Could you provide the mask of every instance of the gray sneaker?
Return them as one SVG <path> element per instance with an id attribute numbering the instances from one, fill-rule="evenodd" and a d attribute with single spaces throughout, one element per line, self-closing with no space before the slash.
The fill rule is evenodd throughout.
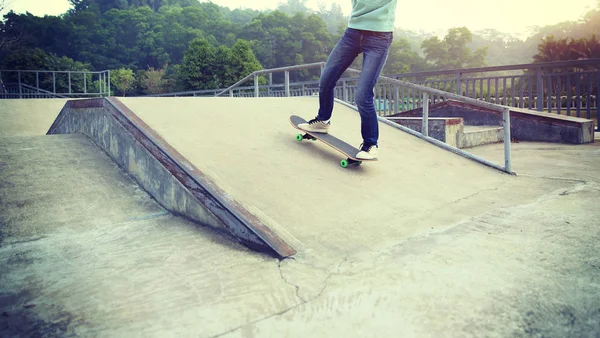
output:
<path id="1" fill-rule="evenodd" d="M 357 154 L 356 158 L 366 160 L 370 160 L 377 159 L 378 153 L 378 146 L 376 145 L 366 146 L 362 143 L 360 149 L 361 151 Z"/>
<path id="2" fill-rule="evenodd" d="M 325 122 L 316 118 L 315 118 L 305 123 L 299 124 L 298 127 L 306 131 L 318 133 L 328 133 L 331 124 L 329 121 Z"/>

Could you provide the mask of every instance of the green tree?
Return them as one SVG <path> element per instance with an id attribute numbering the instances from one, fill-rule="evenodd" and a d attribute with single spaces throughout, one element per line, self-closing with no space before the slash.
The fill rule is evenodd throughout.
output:
<path id="1" fill-rule="evenodd" d="M 556 40 L 553 36 L 549 36 L 543 39 L 542 38 L 542 42 L 538 47 L 538 52 L 533 58 L 534 62 L 538 62 L 559 61 L 573 59 L 575 56 L 574 51 L 571 47 L 569 43 L 567 38 L 563 39 Z"/>
<path id="2" fill-rule="evenodd" d="M 124 96 L 126 95 L 127 91 L 129 91 L 132 87 L 135 82 L 135 78 L 134 71 L 131 69 L 120 68 L 122 69 L 116 70 L 111 72 L 111 84 L 115 86 L 122 94 Z"/>
<path id="3" fill-rule="evenodd" d="M 220 88 L 226 87 L 234 83 L 230 80 L 229 76 L 231 64 L 232 53 L 231 49 L 225 46 L 220 46 L 215 49 L 215 57 L 213 62 L 212 67 L 214 73 L 216 86 Z"/>
<path id="4" fill-rule="evenodd" d="M 423 71 L 426 67 L 426 62 L 418 53 L 412 50 L 410 43 L 407 39 L 395 38 L 390 47 L 389 55 L 384 68 L 383 73 L 388 74 L 397 74 L 402 73 Z"/>
<path id="5" fill-rule="evenodd" d="M 484 66 L 487 53 L 487 47 L 483 47 L 473 51 L 467 47 L 472 40 L 472 33 L 465 27 L 450 29 L 442 41 L 437 37 L 432 37 L 423 41 L 422 48 L 425 54 L 425 58 L 435 69 L 451 69 Z"/>
<path id="6" fill-rule="evenodd" d="M 589 39 L 583 38 L 577 39 L 567 38 L 557 39 L 553 36 L 549 36 L 542 39 L 542 41 L 538 46 L 538 53 L 533 58 L 535 63 L 544 62 L 563 61 L 592 58 L 600 58 L 600 44 L 595 34 L 593 34 Z"/>
<path id="7" fill-rule="evenodd" d="M 226 87 L 240 80 L 255 71 L 262 69 L 262 66 L 254 54 L 249 42 L 239 39 L 232 47 L 228 64 L 229 65 L 227 75 L 229 82 L 225 83 Z"/>
<path id="8" fill-rule="evenodd" d="M 330 38 L 325 21 L 315 14 L 306 15 L 302 13 L 297 13 L 291 17 L 280 11 L 276 11 L 266 14 L 261 14 L 243 28 L 240 38 L 250 41 L 254 52 L 261 65 L 267 68 L 273 68 L 293 65 L 300 63 L 307 63 L 325 61 L 330 49 Z M 302 79 L 307 73 L 295 72 L 290 76 L 293 81 Z"/>
<path id="9" fill-rule="evenodd" d="M 85 90 L 90 91 L 92 76 L 88 74 L 84 83 L 83 73 L 72 73 L 70 77 L 68 73 L 59 73 L 53 74 L 52 71 L 62 71 L 85 72 L 89 71 L 90 65 L 75 61 L 66 57 L 59 57 L 53 53 L 48 54 L 39 48 L 19 48 L 8 53 L 0 60 L 0 69 L 17 70 L 39 70 L 38 74 L 29 72 L 22 72 L 20 80 L 22 84 L 40 88 L 52 92 L 65 93 L 69 93 L 69 84 L 72 92 L 78 92 L 83 93 Z M 14 71 L 2 76 L 5 82 L 19 82 L 18 74 Z"/>
<path id="10" fill-rule="evenodd" d="M 242 9 L 238 8 L 231 11 L 227 8 L 222 8 L 224 15 L 228 18 L 231 23 L 240 25 L 244 25 L 251 22 L 260 12 L 260 11 L 249 9 Z"/>
<path id="11" fill-rule="evenodd" d="M 474 31 L 472 41 L 469 45 L 470 49 L 474 50 L 485 47 L 488 48 L 486 63 L 491 66 L 516 64 L 529 63 L 531 59 L 531 52 L 524 41 L 510 34 L 501 32 L 494 29 L 487 29 L 475 32 Z"/>
<path id="12" fill-rule="evenodd" d="M 596 34 L 592 34 L 591 38 L 586 39 L 582 39 L 578 40 L 578 45 L 575 47 L 581 57 L 586 58 L 600 58 L 600 42 L 596 36 Z"/>
<path id="13" fill-rule="evenodd" d="M 154 69 L 153 67 L 149 67 L 149 69 L 142 74 L 141 78 L 142 82 L 142 86 L 146 94 L 150 95 L 154 94 L 158 94 L 163 92 L 166 83 L 165 78 L 166 67 L 159 69 Z"/>
<path id="14" fill-rule="evenodd" d="M 322 2 L 319 6 L 319 10 L 318 14 L 323 20 L 327 25 L 327 29 L 329 33 L 335 35 L 340 34 L 345 30 L 348 21 L 348 17 L 344 15 L 341 6 L 337 3 L 331 3 L 328 10 Z"/>
<path id="15" fill-rule="evenodd" d="M 280 1 L 276 9 L 288 15 L 292 16 L 298 13 L 309 13 L 310 11 L 306 4 L 309 0 L 286 0 L 288 1 L 284 3 Z"/>
<path id="16" fill-rule="evenodd" d="M 216 49 L 204 38 L 196 38 L 191 42 L 189 47 L 184 54 L 183 61 L 179 70 L 179 78 L 185 88 L 190 90 L 209 89 L 216 87 L 215 72 L 213 65 L 215 64 L 216 56 Z"/>

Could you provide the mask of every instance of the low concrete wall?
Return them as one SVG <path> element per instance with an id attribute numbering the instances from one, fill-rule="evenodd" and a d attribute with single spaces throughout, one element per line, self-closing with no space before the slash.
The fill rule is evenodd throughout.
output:
<path id="1" fill-rule="evenodd" d="M 103 99 L 84 101 L 86 108 L 79 108 L 74 104 L 67 104 L 47 134 L 83 134 L 89 137 L 101 148 L 105 150 L 118 165 L 135 178 L 137 182 L 166 208 L 172 212 L 183 215 L 202 224 L 223 230 L 222 224 L 183 187 L 145 148 L 140 145 L 130 133 L 114 119 L 109 111 L 112 107 L 105 107 Z"/>
<path id="2" fill-rule="evenodd" d="M 462 118 L 430 118 L 428 121 L 428 132 L 429 136 L 454 147 L 458 147 L 458 135 L 463 131 L 463 122 Z M 415 117 L 390 117 L 387 119 L 404 126 L 420 133 L 422 132 L 422 119 Z"/>
<path id="3" fill-rule="evenodd" d="M 538 112 L 526 109 L 511 108 L 511 138 L 521 141 L 548 142 L 572 144 L 594 143 L 594 120 Z M 437 117 L 446 118 L 463 118 L 465 125 L 502 125 L 502 114 L 498 112 L 452 100 L 429 106 L 429 116 L 433 118 Z M 422 108 L 391 115 L 391 117 L 422 117 Z"/>
<path id="4" fill-rule="evenodd" d="M 503 142 L 504 138 L 504 131 L 502 127 L 497 128 L 491 127 L 486 128 L 476 128 L 470 131 L 469 128 L 465 128 L 462 133 L 458 134 L 458 143 L 461 149 L 470 148 L 486 144 L 494 143 Z"/>
<path id="5" fill-rule="evenodd" d="M 249 214 L 238 215 L 245 212 L 233 203 L 219 200 L 218 189 L 206 180 L 199 182 L 203 179 L 198 171 L 196 177 L 192 177 L 182 168 L 186 161 L 172 149 L 165 150 L 165 145 L 161 143 L 160 137 L 144 126 L 142 121 L 136 120 L 132 112 L 124 112 L 118 107 L 119 101 L 114 99 L 92 99 L 77 101 L 68 101 L 49 130 L 47 134 L 84 134 L 109 154 L 118 165 L 135 178 L 137 182 L 167 210 L 228 234 L 253 250 L 273 253 L 285 257 L 296 253 Z"/>

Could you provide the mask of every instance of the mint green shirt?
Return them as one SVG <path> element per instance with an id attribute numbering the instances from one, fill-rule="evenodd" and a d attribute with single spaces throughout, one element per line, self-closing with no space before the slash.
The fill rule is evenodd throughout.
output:
<path id="1" fill-rule="evenodd" d="M 349 20 L 348 27 L 361 30 L 384 32 L 391 32 L 394 30 L 395 20 L 395 12 L 397 0 L 352 0 L 352 12 Z"/>

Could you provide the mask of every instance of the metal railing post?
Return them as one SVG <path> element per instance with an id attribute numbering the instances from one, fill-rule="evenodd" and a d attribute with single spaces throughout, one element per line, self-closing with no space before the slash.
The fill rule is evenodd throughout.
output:
<path id="1" fill-rule="evenodd" d="M 254 87 L 255 97 L 259 97 L 259 86 L 258 75 L 256 74 L 254 74 Z"/>
<path id="2" fill-rule="evenodd" d="M 511 159 L 511 135 L 510 112 L 510 108 L 505 108 L 503 113 L 504 135 L 504 142 L 505 164 L 505 169 L 508 173 L 512 171 L 511 166 L 512 168 Z"/>
<path id="3" fill-rule="evenodd" d="M 399 86 L 396 84 L 394 84 L 394 114 L 398 114 L 399 110 Z"/>
<path id="4" fill-rule="evenodd" d="M 285 95 L 286 97 L 290 97 L 290 77 L 289 71 L 285 71 Z"/>
<path id="5" fill-rule="evenodd" d="M 349 102 L 348 97 L 348 92 L 347 81 L 345 80 L 343 80 L 343 100 L 347 102 Z"/>
<path id="6" fill-rule="evenodd" d="M 428 128 L 429 108 L 429 96 L 427 92 L 423 92 L 423 101 L 422 128 L 422 134 L 427 137 L 429 136 L 428 132 Z"/>
<path id="7" fill-rule="evenodd" d="M 537 89 L 537 107 L 536 107 L 538 111 L 543 111 L 543 86 L 542 69 L 543 68 L 540 67 L 536 68 Z"/>
<path id="8" fill-rule="evenodd" d="M 234 95 L 233 90 L 229 90 L 229 95 L 230 97 L 234 97 Z"/>
<path id="9" fill-rule="evenodd" d="M 110 70 L 106 71 L 109 73 L 107 74 L 108 80 L 108 86 L 107 91 L 108 95 L 106 96 L 110 96 L 111 94 L 111 83 Z"/>
<path id="10" fill-rule="evenodd" d="M 600 72 L 598 72 L 596 76 L 596 86 L 597 90 L 596 97 L 596 111 L 597 131 L 600 131 Z"/>
<path id="11" fill-rule="evenodd" d="M 21 71 L 18 71 L 18 78 L 19 94 L 19 98 L 23 99 L 22 86 L 21 75 Z"/>

